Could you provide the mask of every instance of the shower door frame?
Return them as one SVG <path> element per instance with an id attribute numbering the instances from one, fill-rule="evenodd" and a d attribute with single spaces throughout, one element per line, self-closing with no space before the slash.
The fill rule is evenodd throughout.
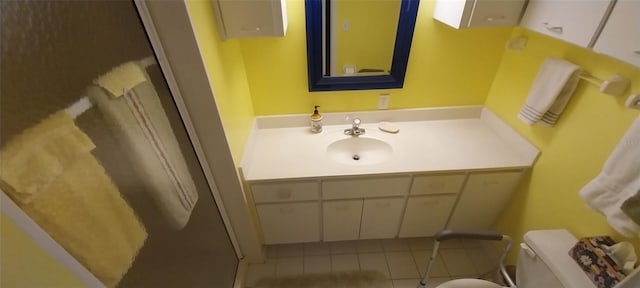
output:
<path id="1" fill-rule="evenodd" d="M 177 81 L 172 70 L 167 56 L 162 45 L 160 38 L 156 29 L 148 6 L 147 1 L 135 0 L 135 4 L 152 47 L 158 60 L 159 65 L 167 82 L 170 91 L 188 135 L 196 154 L 198 161 L 207 181 L 209 188 L 214 199 L 226 229 L 235 251 L 239 259 L 245 258 L 240 248 L 232 225 L 223 201 L 220 191 L 216 185 L 216 181 L 211 170 L 212 166 L 208 162 L 202 145 L 192 121 L 191 116 L 186 105 Z M 217 109 L 213 109 L 212 113 L 218 114 Z M 221 135 L 226 137 L 223 130 Z"/>
<path id="2" fill-rule="evenodd" d="M 240 261 L 237 276 L 242 277 L 248 263 L 258 263 L 265 260 L 264 253 L 255 221 L 252 217 L 247 203 L 237 167 L 233 160 L 220 114 L 219 114 L 211 81 L 192 22 L 185 0 L 174 1 L 134 0 L 140 16 L 159 63 L 164 72 L 167 83 L 186 127 L 205 175 L 217 204 L 225 209 L 220 211 L 232 243 Z"/>
<path id="3" fill-rule="evenodd" d="M 210 124 L 212 134 L 203 137 L 215 136 L 217 144 L 224 144 L 224 149 L 217 149 L 218 157 L 225 161 L 216 162 L 215 166 L 210 164 L 209 158 L 199 138 L 187 105 L 183 96 L 190 93 L 181 93 L 183 85 L 188 85 L 175 77 L 170 65 L 170 61 L 165 53 L 162 42 L 154 25 L 149 6 L 155 1 L 134 0 L 135 5 L 169 88 L 194 149 L 199 163 L 204 173 L 222 219 L 228 236 L 239 260 L 234 285 L 237 288 L 241 287 L 247 267 L 248 262 L 258 262 L 265 259 L 258 239 L 257 232 L 247 212 L 241 208 L 247 209 L 242 190 L 226 139 L 215 101 L 209 111 L 216 121 Z M 105 287 L 99 280 L 52 238 L 8 197 L 5 192 L 0 189 L 0 211 L 21 230 L 54 259 L 89 287 Z M 244 245 L 240 244 L 236 233 L 232 227 L 244 227 L 239 235 L 244 238 Z M 229 188 L 234 191 L 219 191 L 218 186 Z M 230 211 L 225 208 L 225 203 L 229 203 L 234 209 Z M 204 62 L 199 51 L 194 55 L 199 57 L 198 61 Z M 216 174 L 220 176 L 234 175 L 237 177 L 215 177 Z M 231 220 L 228 213 L 240 219 Z M 200 83 L 210 87 L 211 83 Z M 246 252 L 242 253 L 241 246 Z"/>

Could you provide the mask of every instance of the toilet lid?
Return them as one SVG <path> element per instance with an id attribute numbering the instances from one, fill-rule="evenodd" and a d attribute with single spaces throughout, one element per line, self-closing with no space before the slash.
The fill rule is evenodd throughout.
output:
<path id="1" fill-rule="evenodd" d="M 524 236 L 525 243 L 531 247 L 537 255 L 549 268 L 563 285 L 566 288 L 596 288 L 595 284 L 590 280 L 586 274 L 569 255 L 569 251 L 578 241 L 573 235 L 566 230 L 562 229 L 560 230 L 540 230 L 527 232 Z"/>

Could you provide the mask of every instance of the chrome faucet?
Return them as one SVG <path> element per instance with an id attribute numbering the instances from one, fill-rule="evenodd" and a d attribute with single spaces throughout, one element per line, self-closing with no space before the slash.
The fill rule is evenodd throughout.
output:
<path id="1" fill-rule="evenodd" d="M 353 119 L 352 128 L 348 129 L 345 129 L 344 132 L 345 135 L 356 136 L 358 136 L 366 133 L 364 128 L 359 128 L 361 121 L 360 119 L 356 117 L 356 118 Z"/>

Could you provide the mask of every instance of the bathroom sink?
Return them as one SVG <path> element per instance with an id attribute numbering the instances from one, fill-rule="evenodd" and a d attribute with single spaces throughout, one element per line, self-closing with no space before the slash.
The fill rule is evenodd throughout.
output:
<path id="1" fill-rule="evenodd" d="M 330 158 L 338 163 L 354 165 L 368 165 L 381 163 L 387 161 L 390 157 L 392 153 L 392 147 L 384 141 L 378 139 L 360 136 L 346 138 L 332 142 L 327 148 L 327 152 Z"/>

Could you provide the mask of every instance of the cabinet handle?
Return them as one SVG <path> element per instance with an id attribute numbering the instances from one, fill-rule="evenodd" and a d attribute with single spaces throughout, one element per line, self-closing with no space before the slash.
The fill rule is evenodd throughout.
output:
<path id="1" fill-rule="evenodd" d="M 543 24 L 547 30 L 548 30 L 555 33 L 562 34 L 563 32 L 563 26 L 553 26 L 548 23 L 549 22 L 544 22 Z"/>
<path id="2" fill-rule="evenodd" d="M 287 199 L 291 198 L 291 194 L 293 194 L 289 191 L 283 190 L 279 191 L 278 191 L 277 195 L 278 199 Z"/>
<path id="3" fill-rule="evenodd" d="M 498 20 L 498 21 L 502 21 L 506 19 L 506 16 L 502 15 L 497 15 L 499 16 L 491 17 L 486 17 L 486 21 L 488 22 L 492 22 Z"/>
<path id="4" fill-rule="evenodd" d="M 294 212 L 295 208 L 291 206 L 287 206 L 289 207 L 281 207 L 280 210 L 281 214 L 290 214 Z"/>
<path id="5" fill-rule="evenodd" d="M 640 50 L 636 50 L 633 52 L 637 55 L 640 55 Z"/>
<path id="6" fill-rule="evenodd" d="M 261 27 L 257 26 L 259 27 L 242 27 L 239 29 L 243 32 L 259 32 L 261 29 Z"/>

